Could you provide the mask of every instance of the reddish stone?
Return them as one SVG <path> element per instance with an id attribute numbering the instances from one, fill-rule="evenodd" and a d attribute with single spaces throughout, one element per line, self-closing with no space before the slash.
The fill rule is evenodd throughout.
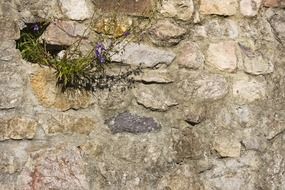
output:
<path id="1" fill-rule="evenodd" d="M 93 0 L 94 3 L 96 8 L 100 9 L 104 12 L 108 13 L 113 12 L 118 13 L 129 14 L 139 16 L 148 16 L 154 4 L 153 0 L 121 0 L 118 2 L 117 2 L 113 0 Z"/>
<path id="2" fill-rule="evenodd" d="M 282 7 L 280 6 L 284 7 L 285 5 L 285 0 L 265 0 L 264 2 L 264 6 L 269 7 Z"/>

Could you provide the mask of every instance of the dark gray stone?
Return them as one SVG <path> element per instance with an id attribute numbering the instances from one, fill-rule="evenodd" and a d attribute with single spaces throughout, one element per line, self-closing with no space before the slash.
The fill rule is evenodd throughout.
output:
<path id="1" fill-rule="evenodd" d="M 145 133 L 159 130 L 162 128 L 161 127 L 153 118 L 149 117 L 137 116 L 139 115 L 128 113 L 130 112 L 125 112 L 119 114 L 113 118 L 105 122 L 108 126 L 113 134 L 118 133 L 122 133 L 124 132 L 137 134 L 140 133 Z"/>

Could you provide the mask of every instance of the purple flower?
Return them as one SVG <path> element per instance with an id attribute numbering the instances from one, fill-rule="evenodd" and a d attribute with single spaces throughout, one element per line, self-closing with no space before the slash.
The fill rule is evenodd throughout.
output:
<path id="1" fill-rule="evenodd" d="M 38 32 L 40 29 L 40 28 L 39 24 L 36 23 L 32 25 L 32 29 L 34 32 Z"/>
<path id="2" fill-rule="evenodd" d="M 98 61 L 102 64 L 105 63 L 106 60 L 105 55 L 106 50 L 103 44 L 97 44 L 95 50 L 96 57 Z"/>
<path id="3" fill-rule="evenodd" d="M 131 34 L 129 33 L 131 32 L 127 31 L 126 32 L 125 31 L 123 35 L 126 37 Z"/>

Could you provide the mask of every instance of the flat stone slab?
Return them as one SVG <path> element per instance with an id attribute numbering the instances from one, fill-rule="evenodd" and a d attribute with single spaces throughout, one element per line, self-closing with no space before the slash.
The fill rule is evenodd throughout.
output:
<path id="1" fill-rule="evenodd" d="M 105 123 L 106 123 L 113 134 L 126 132 L 129 133 L 137 134 L 142 133 L 146 133 L 159 130 L 161 129 L 161 126 L 153 119 L 154 118 L 141 116 L 127 112 L 125 112 L 119 114 L 113 118 L 109 119 L 111 120 L 106 120 Z"/>
<path id="2" fill-rule="evenodd" d="M 109 0 L 93 0 L 93 4 L 94 3 L 96 8 L 101 9 L 101 11 L 108 13 L 116 12 L 118 13 L 122 13 L 139 16 L 145 16 L 149 15 L 150 11 L 151 11 L 154 4 L 153 0 L 121 0 L 118 2 L 119 1 Z"/>

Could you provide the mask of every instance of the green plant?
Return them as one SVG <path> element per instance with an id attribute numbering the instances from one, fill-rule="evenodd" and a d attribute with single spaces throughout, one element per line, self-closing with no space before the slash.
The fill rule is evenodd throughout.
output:
<path id="1" fill-rule="evenodd" d="M 123 35 L 112 38 L 109 46 L 107 49 L 102 42 L 98 42 L 94 48 L 90 52 L 85 55 L 82 55 L 78 48 L 81 42 L 81 38 L 70 47 L 65 48 L 64 55 L 60 58 L 55 54 L 53 54 L 51 50 L 45 42 L 39 40 L 39 38 L 49 24 L 45 22 L 43 23 L 39 23 L 29 24 L 21 33 L 21 37 L 17 42 L 17 47 L 20 51 L 24 59 L 30 62 L 50 67 L 50 68 L 54 69 L 57 79 L 57 85 L 64 91 L 68 89 L 75 89 L 86 90 L 94 92 L 99 89 L 110 89 L 115 86 L 123 86 L 122 89 L 129 87 L 134 83 L 133 79 L 131 76 L 140 74 L 142 71 L 140 67 L 130 69 L 125 72 L 121 72 L 117 74 L 107 74 L 104 70 L 110 65 L 111 61 L 110 57 L 112 53 L 117 52 L 112 48 L 130 34 L 129 31 L 123 33 Z"/>

